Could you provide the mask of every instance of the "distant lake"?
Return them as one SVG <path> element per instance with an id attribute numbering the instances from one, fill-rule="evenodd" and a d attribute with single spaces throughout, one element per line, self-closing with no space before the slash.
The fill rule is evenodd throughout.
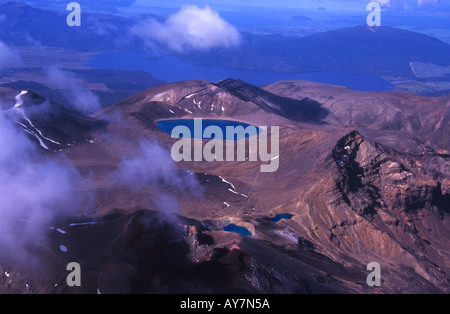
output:
<path id="1" fill-rule="evenodd" d="M 356 73 L 334 72 L 289 73 L 270 71 L 237 69 L 220 66 L 202 66 L 189 64 L 173 57 L 165 56 L 157 59 L 147 52 L 143 51 L 127 51 L 125 52 L 115 52 L 96 55 L 87 60 L 84 65 L 94 68 L 101 69 L 112 69 L 134 71 L 145 71 L 151 73 L 155 78 L 167 81 L 168 83 L 174 82 L 198 79 L 203 79 L 212 82 L 217 82 L 227 78 L 240 79 L 248 83 L 258 86 L 269 84 L 283 80 L 303 80 L 328 84 L 347 86 L 349 88 L 360 91 L 390 91 L 396 89 L 393 85 L 378 76 L 373 75 Z"/>

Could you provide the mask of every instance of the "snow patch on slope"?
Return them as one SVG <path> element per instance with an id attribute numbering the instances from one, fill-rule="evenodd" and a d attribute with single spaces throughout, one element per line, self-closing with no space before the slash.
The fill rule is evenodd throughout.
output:
<path id="1" fill-rule="evenodd" d="M 27 94 L 29 91 L 20 91 L 22 92 L 15 96 L 16 103 L 11 109 L 4 111 L 7 114 L 17 123 L 28 133 L 38 140 L 40 146 L 49 151 L 49 147 L 44 143 L 44 140 L 60 146 L 62 145 L 58 142 L 45 136 L 33 123 L 27 116 L 25 111 L 22 107 L 23 103 L 22 96 Z"/>

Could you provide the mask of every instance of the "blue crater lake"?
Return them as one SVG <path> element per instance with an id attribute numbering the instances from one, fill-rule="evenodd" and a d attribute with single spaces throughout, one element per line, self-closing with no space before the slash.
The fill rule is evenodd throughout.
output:
<path id="1" fill-rule="evenodd" d="M 231 232 L 237 233 L 243 236 L 251 236 L 251 234 L 248 230 L 247 228 L 233 224 L 232 224 L 225 226 L 222 230 L 222 231 Z"/>
<path id="2" fill-rule="evenodd" d="M 172 119 L 168 120 L 163 120 L 157 121 L 157 127 L 162 131 L 171 135 L 174 128 L 180 126 L 186 127 L 190 131 L 191 138 L 200 139 L 207 139 L 236 140 L 257 135 L 261 132 L 261 128 L 241 122 L 230 120 L 206 119 L 201 119 L 201 124 L 197 124 L 197 130 L 196 127 L 196 121 L 199 122 L 199 119 Z M 243 127 L 238 129 L 244 129 L 249 132 L 239 132 L 235 133 L 234 131 L 236 127 Z M 209 128 L 211 132 L 211 137 L 205 136 L 205 129 Z M 215 127 L 218 132 L 212 131 L 213 129 L 208 127 Z M 187 137 L 185 133 L 183 137 Z"/>
<path id="3" fill-rule="evenodd" d="M 274 217 L 269 219 L 272 220 L 270 221 L 277 222 L 283 219 L 287 219 L 288 220 L 292 218 L 294 216 L 291 214 L 279 214 L 277 215 Z"/>

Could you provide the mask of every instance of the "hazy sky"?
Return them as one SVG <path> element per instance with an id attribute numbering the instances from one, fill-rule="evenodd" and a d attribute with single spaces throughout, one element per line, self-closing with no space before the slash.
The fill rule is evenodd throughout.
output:
<path id="1" fill-rule="evenodd" d="M 183 4 L 209 5 L 214 8 L 264 7 L 283 8 L 310 9 L 315 9 L 322 7 L 331 10 L 345 10 L 350 11 L 354 10 L 358 11 L 365 7 L 371 0 L 192 0 L 188 1 L 184 0 L 76 0 L 82 5 L 95 9 L 107 11 L 119 7 L 128 7 L 132 6 L 137 7 L 145 6 L 154 7 L 180 8 Z M 450 11 L 450 1 L 446 0 L 376 0 L 387 10 L 404 10 L 408 11 L 417 10 L 429 10 Z M 65 6 L 70 0 L 23 0 L 34 6 L 48 7 L 49 5 L 54 7 Z M 7 0 L 0 0 L 1 3 Z"/>
<path id="2" fill-rule="evenodd" d="M 167 1 L 161 0 L 135 0 L 134 5 L 157 6 L 178 6 L 183 4 L 187 4 L 227 6 L 249 6 L 283 8 L 314 9 L 321 7 L 334 10 L 359 10 L 367 5 L 372 0 L 194 0 L 190 1 L 176 0 Z M 437 0 L 377 0 L 381 5 L 387 9 L 412 10 L 421 9 L 432 10 L 439 9 L 444 10 L 450 8 L 449 1 Z"/>

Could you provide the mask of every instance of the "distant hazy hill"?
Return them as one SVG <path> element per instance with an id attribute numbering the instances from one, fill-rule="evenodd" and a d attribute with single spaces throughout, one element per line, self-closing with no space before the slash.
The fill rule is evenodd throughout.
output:
<path id="1" fill-rule="evenodd" d="M 78 0 L 77 2 L 82 6 L 84 10 L 91 12 L 93 11 L 104 12 L 116 12 L 118 11 L 116 7 L 126 7 L 132 4 L 135 0 L 98 0 L 94 1 L 86 0 Z M 55 10 L 65 6 L 65 5 L 71 1 L 64 2 L 66 1 L 54 0 L 28 0 L 27 2 L 34 6 L 38 6 L 47 9 L 51 10 Z"/>
<path id="2" fill-rule="evenodd" d="M 3 17 L 0 21 L 0 39 L 11 45 L 24 46 L 40 44 L 44 46 L 71 48 L 83 51 L 123 49 L 131 48 L 135 49 L 140 46 L 128 36 L 129 28 L 136 20 L 132 18 L 129 19 L 110 15 L 91 15 L 84 12 L 82 16 L 82 27 L 69 27 L 65 21 L 69 12 L 65 10 L 65 5 L 61 6 L 60 13 L 43 10 L 31 7 L 22 2 L 0 2 L 0 12 Z"/>
<path id="3" fill-rule="evenodd" d="M 219 49 L 203 54 L 195 53 L 179 56 L 188 61 L 200 64 L 213 65 L 221 65 L 247 69 L 270 70 L 291 72 L 329 71 L 361 72 L 382 75 L 398 75 L 410 77 L 415 76 L 410 67 L 410 62 L 427 62 L 442 66 L 450 65 L 450 45 L 429 36 L 409 31 L 388 27 L 380 27 L 375 30 L 364 25 L 348 28 L 325 32 L 299 38 L 286 37 L 275 35 L 268 36 L 244 34 L 244 43 L 237 49 Z"/>
<path id="4" fill-rule="evenodd" d="M 74 70 L 71 72 L 92 88 L 85 87 L 97 96 L 102 106 L 106 107 L 125 98 L 135 94 L 150 87 L 165 83 L 166 82 L 155 78 L 150 73 L 139 71 L 131 71 L 109 70 L 97 69 L 95 70 Z M 17 80 L 9 83 L 0 84 L 0 86 L 13 88 L 19 90 L 25 90 L 32 91 L 53 100 L 67 108 L 72 109 L 71 99 L 67 97 L 67 90 L 49 88 L 45 83 L 45 78 L 44 81 Z M 23 71 L 24 75 L 38 71 L 37 69 L 30 69 L 27 71 Z M 10 72 L 3 72 L 9 75 Z"/>

